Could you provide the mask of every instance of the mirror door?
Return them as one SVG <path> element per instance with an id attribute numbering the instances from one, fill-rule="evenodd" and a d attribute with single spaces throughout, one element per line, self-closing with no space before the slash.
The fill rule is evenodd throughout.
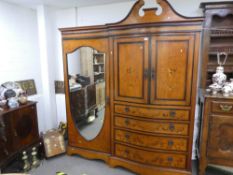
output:
<path id="1" fill-rule="evenodd" d="M 107 42 L 105 47 L 99 45 L 89 44 L 93 47 L 82 46 L 78 46 L 81 42 L 77 45 L 77 43 L 73 44 L 69 44 L 77 41 L 68 41 L 63 43 L 63 45 L 65 56 L 65 61 L 64 65 L 65 69 L 65 75 L 66 95 L 68 128 L 69 146 L 77 147 L 106 152 L 110 152 L 110 115 L 109 104 L 106 103 L 106 98 L 108 94 L 109 75 L 107 73 L 107 69 L 108 69 L 106 56 L 108 51 Z"/>
<path id="2" fill-rule="evenodd" d="M 81 47 L 74 52 L 68 55 L 68 69 L 69 87 L 70 105 L 72 117 L 75 124 L 78 130 L 83 137 L 87 140 L 92 140 L 98 135 L 102 128 L 105 115 L 105 54 L 98 51 L 90 47 Z"/>

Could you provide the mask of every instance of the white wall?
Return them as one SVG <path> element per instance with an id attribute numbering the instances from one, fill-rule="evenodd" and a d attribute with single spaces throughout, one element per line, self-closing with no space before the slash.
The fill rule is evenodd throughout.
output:
<path id="1" fill-rule="evenodd" d="M 4 2 L 0 2 L 0 48 L 1 52 L 0 63 L 0 83 L 7 81 L 14 80 L 18 80 L 34 78 L 38 87 L 39 94 L 41 92 L 40 75 L 40 70 L 38 65 L 40 65 L 39 56 L 37 21 L 36 11 L 25 8 L 12 5 Z"/>
<path id="2" fill-rule="evenodd" d="M 55 76 L 56 80 L 64 81 L 63 66 L 63 60 L 62 49 L 61 34 L 59 30 L 57 29 L 65 27 L 75 26 L 77 25 L 76 14 L 76 9 L 74 8 L 69 8 L 71 9 L 56 10 L 55 9 L 51 15 L 53 19 L 54 25 L 52 29 L 52 30 L 54 34 L 54 40 L 55 51 L 54 49 L 55 57 L 56 61 L 54 61 L 54 66 L 56 69 L 56 74 Z M 65 96 L 62 94 L 58 94 L 56 95 L 57 113 L 57 124 L 61 121 L 66 122 L 66 115 L 65 100 Z"/>
<path id="3" fill-rule="evenodd" d="M 30 79 L 34 79 L 36 84 L 38 95 L 32 97 L 29 99 L 33 99 L 39 102 L 37 106 L 38 108 L 38 112 L 39 126 L 40 130 L 44 130 L 44 120 L 43 116 L 44 114 L 42 104 L 42 87 L 41 80 L 40 59 L 38 40 L 38 36 L 37 15 L 36 11 L 26 8 L 20 7 L 16 5 L 5 3 L 1 1 L 0 4 L 0 48 L 1 52 L 0 61 L 0 84 L 1 84 L 7 81 L 13 81 Z"/>
<path id="4" fill-rule="evenodd" d="M 57 105 L 56 107 L 55 84 L 54 85 L 56 70 L 54 63 L 56 60 L 54 52 L 54 37 L 52 29 L 53 24 L 53 20 L 51 16 L 51 11 L 53 10 L 43 5 L 41 5 L 37 7 L 38 32 L 39 40 L 40 60 L 41 68 L 40 66 L 41 72 L 41 81 L 43 85 L 42 87 L 42 91 L 43 95 L 42 97 L 43 101 L 41 105 L 43 106 L 44 113 L 43 118 L 44 116 L 44 127 L 46 130 L 57 127 L 57 118 L 56 111 Z"/>

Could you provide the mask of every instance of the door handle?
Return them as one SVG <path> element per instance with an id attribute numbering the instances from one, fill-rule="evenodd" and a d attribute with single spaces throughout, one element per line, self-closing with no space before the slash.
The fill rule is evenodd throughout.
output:
<path id="1" fill-rule="evenodd" d="M 153 68 L 151 71 L 151 79 L 153 79 L 154 81 L 155 77 L 155 70 Z"/>
<path id="2" fill-rule="evenodd" d="M 148 78 L 148 73 L 149 73 L 148 69 L 145 69 L 144 72 L 144 77 L 145 79 Z"/>

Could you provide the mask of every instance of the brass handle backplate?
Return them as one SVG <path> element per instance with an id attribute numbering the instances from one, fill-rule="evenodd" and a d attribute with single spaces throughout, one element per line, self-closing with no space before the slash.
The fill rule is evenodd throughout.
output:
<path id="1" fill-rule="evenodd" d="M 125 112 L 129 112 L 130 110 L 130 108 L 129 107 L 125 107 Z"/>
<path id="2" fill-rule="evenodd" d="M 171 140 L 168 141 L 168 146 L 173 146 L 174 144 L 175 143 Z"/>
<path id="3" fill-rule="evenodd" d="M 227 112 L 231 111 L 231 110 L 233 106 L 231 105 L 220 105 L 221 110 L 225 112 Z"/>
<path id="4" fill-rule="evenodd" d="M 125 137 L 127 140 L 130 138 L 130 134 L 128 133 L 127 134 L 126 132 Z"/>
<path id="5" fill-rule="evenodd" d="M 173 158 L 172 157 L 168 157 L 167 160 L 169 162 L 173 162 Z"/>
<path id="6" fill-rule="evenodd" d="M 174 111 L 170 111 L 170 117 L 175 117 L 176 116 L 176 112 Z"/>
<path id="7" fill-rule="evenodd" d="M 169 126 L 169 130 L 172 131 L 176 130 L 175 129 L 175 125 L 174 124 L 170 124 Z"/>
<path id="8" fill-rule="evenodd" d="M 129 119 L 125 119 L 125 124 L 128 125 L 130 124 L 130 120 Z"/>

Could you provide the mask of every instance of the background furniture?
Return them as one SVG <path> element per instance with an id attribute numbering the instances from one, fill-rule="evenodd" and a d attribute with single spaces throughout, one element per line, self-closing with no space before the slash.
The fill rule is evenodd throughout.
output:
<path id="1" fill-rule="evenodd" d="M 233 118 L 232 101 L 232 97 L 227 98 L 221 95 L 222 94 L 214 95 L 206 94 L 204 89 L 200 96 L 202 104 L 201 107 L 204 111 L 202 117 L 202 121 L 200 145 L 200 175 L 204 175 L 208 163 L 218 165 L 233 166 L 233 153 L 232 155 L 233 145 L 231 133 L 233 132 Z M 203 8 L 205 16 L 203 42 L 203 52 L 202 75 L 201 88 L 206 89 L 212 82 L 211 78 L 216 69 L 217 65 L 217 52 L 224 52 L 228 53 L 228 59 L 225 66 L 225 72 L 229 78 L 233 78 L 233 31 L 233 2 L 212 2 L 208 3 L 202 3 L 201 6 Z"/>
<path id="2" fill-rule="evenodd" d="M 70 90 L 70 96 L 71 112 L 75 119 L 78 125 L 82 125 L 83 121 L 85 123 L 88 117 L 88 113 L 92 110 L 96 108 L 96 84 L 91 84 L 93 85 L 87 85 L 86 87 L 73 89 Z"/>
<path id="3" fill-rule="evenodd" d="M 148 175 L 154 174 L 161 175 L 171 174 L 178 175 L 191 174 L 191 161 L 195 106 L 196 102 L 197 76 L 200 36 L 203 18 L 190 18 L 184 17 L 175 12 L 166 0 L 156 0 L 162 9 L 162 14 L 156 15 L 157 8 L 143 9 L 144 16 L 139 16 L 139 12 L 144 4 L 143 0 L 139 0 L 134 6 L 125 19 L 118 23 L 99 26 L 61 29 L 63 42 L 64 62 L 64 69 L 66 92 L 66 102 L 69 140 L 68 143 L 68 154 L 78 154 L 87 158 L 96 159 L 102 159 L 112 166 L 122 166 L 139 174 Z M 69 86 L 67 64 L 68 55 L 73 53 L 76 49 L 84 46 L 88 46 L 93 48 L 106 55 L 105 78 L 105 85 L 106 89 L 105 93 L 106 99 L 105 116 L 101 132 L 93 140 L 86 140 L 77 129 L 72 116 L 69 92 Z"/>
<path id="4" fill-rule="evenodd" d="M 233 139 L 232 135 L 233 129 L 233 97 L 224 97 L 220 94 L 216 95 L 205 94 L 203 91 L 201 100 L 203 105 L 204 113 L 203 111 L 202 132 L 200 148 L 201 152 L 200 153 L 200 171 L 199 175 L 205 175 L 206 168 L 208 164 L 221 165 L 229 166 L 233 166 Z"/>
<path id="5" fill-rule="evenodd" d="M 225 66 L 225 72 L 229 77 L 233 77 L 233 44 L 232 46 L 233 40 L 233 2 L 210 2 L 208 3 L 201 3 L 201 8 L 203 8 L 205 19 L 203 27 L 203 36 L 202 65 L 201 88 L 205 88 L 212 83 L 211 79 L 216 70 L 217 65 L 217 52 L 224 52 L 228 53 L 228 59 Z"/>
<path id="6" fill-rule="evenodd" d="M 28 102 L 28 103 L 17 108 L 11 109 L 4 109 L 6 110 L 0 112 L 0 165 L 1 169 L 5 169 L 4 168 L 11 160 L 15 158 L 17 154 L 21 154 L 21 152 L 29 147 L 31 147 L 40 143 L 40 139 L 38 131 L 37 117 L 36 102 Z"/>

